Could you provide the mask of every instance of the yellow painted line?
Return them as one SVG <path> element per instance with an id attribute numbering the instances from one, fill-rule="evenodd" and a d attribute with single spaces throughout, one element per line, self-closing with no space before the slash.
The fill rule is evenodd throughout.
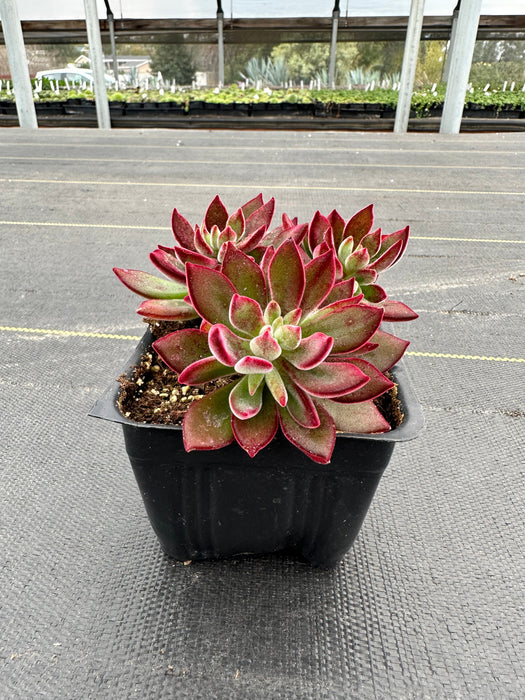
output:
<path id="1" fill-rule="evenodd" d="M 81 337 L 110 339 L 129 340 L 137 341 L 141 339 L 141 336 L 126 335 L 105 333 L 76 331 L 49 329 L 2 326 L 0 326 L 0 331 L 20 333 L 50 335 L 54 335 L 66 337 Z M 405 355 L 410 356 L 470 360 L 502 362 L 508 362 L 525 363 L 525 358 L 513 358 L 490 356 L 483 356 L 460 354 L 425 352 L 407 351 Z"/>
<path id="2" fill-rule="evenodd" d="M 496 195 L 509 196 L 525 196 L 525 192 L 491 191 L 463 190 L 445 190 L 396 188 L 358 187 L 310 186 L 303 184 L 291 185 L 259 184 L 257 189 L 276 190 L 301 190 L 324 191 L 367 192 L 383 192 L 421 194 L 474 195 L 492 196 Z M 0 182 L 18 183 L 50 184 L 96 186 L 155 187 L 223 189 L 254 189 L 253 184 L 177 183 L 130 181 L 99 181 L 61 180 L 18 178 L 0 178 Z"/>
<path id="3" fill-rule="evenodd" d="M 89 228 L 114 229 L 147 230 L 171 231 L 171 227 L 161 226 L 153 226 L 145 225 L 141 226 L 135 225 L 107 224 L 72 223 L 44 222 L 36 222 L 16 221 L 0 220 L 0 225 L 20 225 L 24 226 L 53 227 Z"/>
<path id="4" fill-rule="evenodd" d="M 474 238 L 456 237 L 425 236 L 410 235 L 410 240 L 426 240 L 449 241 L 475 242 L 492 243 L 514 243 L 521 244 L 525 243 L 525 240 L 497 239 Z"/>
<path id="5" fill-rule="evenodd" d="M 467 360 L 502 362 L 525 363 L 525 358 L 513 358 L 489 356 L 468 355 L 460 354 L 425 352 L 407 351 L 405 355 L 410 356 L 421 357 L 444 358 Z"/>
<path id="6" fill-rule="evenodd" d="M 390 168 L 407 169 L 422 169 L 471 170 L 525 170 L 525 166 L 513 166 L 461 165 L 402 164 L 394 163 L 350 163 L 286 161 L 284 165 L 292 167 L 301 167 L 305 166 L 322 167 L 375 168 L 386 169 Z M 49 161 L 124 163 L 144 163 L 144 158 L 136 158 L 78 157 L 70 158 L 57 156 L 53 157 L 49 156 L 0 156 L 0 160 Z M 230 159 L 222 160 L 217 159 L 211 160 L 186 159 L 162 159 L 148 160 L 148 164 L 179 164 L 218 165 L 239 165 Z M 250 165 L 272 166 L 277 164 L 277 161 L 250 161 Z"/>
<path id="7" fill-rule="evenodd" d="M 0 225 L 19 226 L 55 227 L 86 228 L 90 228 L 132 230 L 148 230 L 171 231 L 171 228 L 166 226 L 155 226 L 145 225 L 141 226 L 135 225 L 111 224 L 98 224 L 61 222 L 38 222 L 20 221 L 0 220 Z M 499 239 L 477 238 L 454 237 L 432 236 L 423 236 L 411 235 L 409 239 L 421 240 L 451 241 L 491 243 L 514 244 L 525 244 L 525 240 L 519 239 Z"/>
<path id="8" fill-rule="evenodd" d="M 140 340 L 140 336 L 124 335 L 104 333 L 74 331 L 50 329 L 28 328 L 20 327 L 0 326 L 0 331 L 14 332 L 32 334 L 54 335 L 68 337 L 78 337 L 101 338 L 125 340 Z"/>
<path id="9" fill-rule="evenodd" d="M 247 145 L 236 145 L 233 141 L 228 145 L 223 146 L 211 145 L 194 145 L 181 141 L 180 145 L 165 143 L 161 144 L 141 143 L 131 140 L 135 135 L 129 136 L 130 143 L 114 143 L 115 138 L 127 138 L 123 133 L 116 136 L 113 132 L 108 143 L 93 143 L 87 140 L 83 143 L 36 143 L 30 142 L 22 143 L 0 142 L 0 145 L 12 147 L 18 146 L 51 148 L 100 148 L 129 148 L 132 143 L 134 149 L 142 148 L 147 150 L 160 149 L 165 152 L 170 149 L 179 150 L 204 150 L 231 151 L 235 150 L 262 151 L 275 150 L 281 152 L 290 148 L 295 151 L 320 152 L 336 151 L 350 154 L 371 153 L 393 153 L 397 155 L 426 153 L 451 154 L 485 155 L 522 156 L 524 151 L 512 150 L 444 149 L 440 148 L 440 143 L 436 143 L 436 148 L 432 149 L 404 148 L 361 148 L 353 146 L 346 133 L 341 139 L 339 146 L 325 146 L 316 148 L 309 145 L 302 145 L 299 141 L 288 140 L 284 147 L 281 143 L 275 146 L 256 146 L 250 145 L 248 139 L 242 139 Z M 364 137 L 360 135 L 354 139 L 354 143 Z M 330 138 L 334 139 L 338 137 L 334 134 L 330 134 Z M 269 137 L 265 134 L 265 143 Z M 328 137 L 323 133 L 323 140 Z"/>

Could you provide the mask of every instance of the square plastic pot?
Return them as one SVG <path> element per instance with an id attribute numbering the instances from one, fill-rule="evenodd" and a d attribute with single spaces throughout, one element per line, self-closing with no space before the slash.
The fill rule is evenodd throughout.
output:
<path id="1" fill-rule="evenodd" d="M 127 453 L 151 524 L 166 555 L 181 561 L 223 558 L 241 554 L 265 554 L 283 550 L 294 551 L 312 564 L 323 567 L 334 567 L 350 549 L 360 529 L 382 475 L 387 466 L 396 443 L 414 439 L 424 426 L 423 416 L 404 368 L 400 363 L 393 371 L 405 417 L 402 425 L 389 433 L 372 435 L 338 434 L 332 460 L 328 465 L 317 465 L 280 434 L 252 459 L 235 443 L 219 450 L 185 452 L 180 427 L 136 423 L 123 416 L 117 406 L 119 386 L 115 380 L 90 411 L 90 415 L 122 424 Z M 130 375 L 143 352 L 150 350 L 152 338 L 148 330 L 128 362 Z"/>

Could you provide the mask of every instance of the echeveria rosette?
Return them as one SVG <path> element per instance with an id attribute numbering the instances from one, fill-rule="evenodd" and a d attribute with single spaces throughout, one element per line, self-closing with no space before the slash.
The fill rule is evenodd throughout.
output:
<path id="1" fill-rule="evenodd" d="M 306 234 L 307 225 L 301 225 L 284 214 L 281 225 L 272 230 L 269 229 L 275 206 L 273 197 L 265 203 L 260 193 L 230 215 L 219 196 L 215 197 L 208 207 L 202 226 L 193 226 L 174 208 L 172 216 L 172 228 L 175 240 L 175 247 L 160 246 L 150 254 L 151 261 L 169 280 L 165 280 L 149 273 L 133 269 L 114 268 L 114 272 L 128 288 L 147 299 L 137 308 L 137 313 L 150 319 L 185 321 L 198 316 L 184 300 L 187 295 L 185 263 L 199 264 L 215 269 L 220 268 L 227 245 L 230 244 L 260 261 L 268 245 L 276 247 L 289 237 L 300 243 Z"/>
<path id="2" fill-rule="evenodd" d="M 191 404 L 183 420 L 183 437 L 186 450 L 218 449 L 236 440 L 252 457 L 273 439 L 280 424 L 286 438 L 316 462 L 329 463 L 338 430 L 357 432 L 384 432 L 390 428 L 372 401 L 394 385 L 382 374 L 400 358 L 408 344 L 379 329 L 384 312 L 381 308 L 362 303 L 362 296 L 341 298 L 335 278 L 336 268 L 334 253 L 329 250 L 306 263 L 296 243 L 289 238 L 276 249 L 268 247 L 260 264 L 231 244 L 226 246 L 220 270 L 188 262 L 186 267 L 189 301 L 203 320 L 200 329 L 182 329 L 156 340 L 153 347 L 168 366 L 178 373 L 180 383 L 198 386 L 228 376 L 230 382 Z"/>
<path id="3" fill-rule="evenodd" d="M 333 250 L 336 257 L 336 280 L 355 280 L 354 294 L 362 293 L 366 301 L 379 305 L 385 310 L 384 321 L 405 321 L 417 318 L 417 314 L 401 302 L 388 299 L 385 291 L 377 282 L 378 274 L 390 267 L 401 258 L 407 245 L 409 234 L 409 226 L 390 234 L 382 234 L 381 229 L 373 230 L 373 205 L 369 205 L 356 213 L 346 222 L 335 209 L 326 218 L 317 211 L 309 225 L 304 247 L 313 258 L 329 249 Z"/>

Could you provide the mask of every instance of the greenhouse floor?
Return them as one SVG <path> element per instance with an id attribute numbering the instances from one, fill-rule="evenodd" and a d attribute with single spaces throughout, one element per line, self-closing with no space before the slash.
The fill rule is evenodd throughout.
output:
<path id="1" fill-rule="evenodd" d="M 523 640 L 525 381 L 525 237 L 525 134 L 404 135 L 351 132 L 44 129 L 0 129 L 0 230 L 2 255 L 0 336 L 3 434 L 0 491 L 1 578 L 0 697 L 7 699 L 60 698 L 349 699 L 524 698 Z M 134 312 L 138 299 L 116 281 L 112 265 L 154 271 L 147 258 L 158 243 L 171 244 L 170 217 L 174 206 L 193 223 L 200 223 L 207 205 L 217 192 L 232 210 L 259 192 L 277 199 L 276 219 L 284 212 L 307 221 L 318 208 L 327 215 L 335 207 L 345 217 L 374 202 L 376 224 L 389 233 L 409 223 L 412 236 L 404 259 L 382 277 L 392 297 L 407 302 L 421 317 L 398 331 L 412 341 L 405 362 L 426 416 L 426 429 L 416 440 L 397 446 L 354 547 L 335 570 L 321 570 L 285 554 L 183 565 L 164 556 L 147 520 L 118 426 L 88 417 L 89 408 L 123 368 L 144 328 Z"/>

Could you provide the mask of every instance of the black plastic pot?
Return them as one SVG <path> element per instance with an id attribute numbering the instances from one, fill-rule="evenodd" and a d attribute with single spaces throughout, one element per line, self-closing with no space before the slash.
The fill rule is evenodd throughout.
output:
<path id="1" fill-rule="evenodd" d="M 327 465 L 317 465 L 279 434 L 270 445 L 252 459 L 235 443 L 221 450 L 184 452 L 181 427 L 136 423 L 124 417 L 116 406 L 120 387 L 114 381 L 92 409 L 90 415 L 122 424 L 127 452 L 152 526 L 166 554 L 180 561 L 222 558 L 240 554 L 261 554 L 293 549 L 314 565 L 329 567 L 336 565 L 351 547 L 360 529 L 381 477 L 388 463 L 396 442 L 414 439 L 423 427 L 423 417 L 403 366 L 399 364 L 393 371 L 406 418 L 400 427 L 386 434 L 368 435 L 339 434 L 331 463 Z M 130 369 L 137 364 L 142 353 L 150 348 L 152 338 L 148 330 L 129 361 Z"/>

